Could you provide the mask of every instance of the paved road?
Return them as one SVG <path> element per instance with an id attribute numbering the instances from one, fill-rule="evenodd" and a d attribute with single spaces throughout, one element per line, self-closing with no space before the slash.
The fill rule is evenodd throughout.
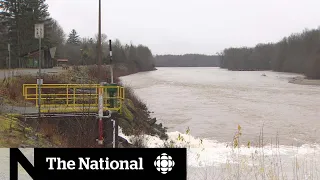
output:
<path id="1" fill-rule="evenodd" d="M 27 114 L 38 113 L 38 108 L 36 107 L 21 107 L 8 105 L 4 105 L 3 109 L 1 110 L 6 113 L 10 113 L 17 114 L 15 113 L 22 114 Z"/>
<path id="2" fill-rule="evenodd" d="M 11 74 L 12 73 L 15 75 L 29 75 L 27 74 L 36 75 L 38 73 L 38 69 L 13 69 L 15 70 L 11 70 Z M 56 68 L 46 69 L 42 69 L 42 73 L 49 73 L 47 74 L 54 73 L 60 73 L 64 71 L 60 68 L 54 67 Z M 4 70 L 0 70 L 0 79 L 4 79 L 2 78 L 7 77 L 10 75 L 10 71 L 7 69 L 2 69 Z"/>

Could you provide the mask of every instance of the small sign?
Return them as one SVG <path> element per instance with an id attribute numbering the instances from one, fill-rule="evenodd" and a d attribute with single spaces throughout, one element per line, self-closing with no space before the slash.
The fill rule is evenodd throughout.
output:
<path id="1" fill-rule="evenodd" d="M 54 48 L 50 48 L 50 52 L 51 58 L 54 58 L 55 57 L 56 47 L 52 47 Z"/>
<path id="2" fill-rule="evenodd" d="M 37 79 L 37 85 L 42 85 L 43 83 L 43 79 Z"/>
<path id="3" fill-rule="evenodd" d="M 10 53 L 10 44 L 8 44 L 8 50 Z"/>
<path id="4" fill-rule="evenodd" d="M 40 38 L 44 38 L 44 24 L 35 24 L 35 38 L 39 39 Z"/>

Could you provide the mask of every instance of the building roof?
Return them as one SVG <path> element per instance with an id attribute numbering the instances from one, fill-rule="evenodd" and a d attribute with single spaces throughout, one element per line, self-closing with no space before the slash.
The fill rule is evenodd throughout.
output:
<path id="1" fill-rule="evenodd" d="M 27 53 L 21 55 L 20 57 L 27 57 L 38 56 L 39 52 L 39 49 L 36 50 L 32 51 L 31 51 Z M 44 49 L 42 46 L 41 50 L 43 51 Z"/>
<path id="2" fill-rule="evenodd" d="M 68 62 L 68 59 L 57 59 L 57 62 Z"/>

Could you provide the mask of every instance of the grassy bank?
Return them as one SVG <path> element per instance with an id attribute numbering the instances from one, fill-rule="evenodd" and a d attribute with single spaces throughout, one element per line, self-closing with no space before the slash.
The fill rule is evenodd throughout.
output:
<path id="1" fill-rule="evenodd" d="M 11 147 L 27 148 L 28 147 L 56 147 L 61 146 L 63 142 L 62 138 L 58 135 L 57 134 L 53 134 L 50 138 L 46 137 L 46 135 L 49 131 L 45 128 L 47 127 L 42 127 L 40 131 L 36 132 L 31 126 L 24 122 L 19 120 L 19 115 L 15 114 L 9 114 L 5 115 L 0 115 L 0 147 L 10 148 Z"/>
<path id="2" fill-rule="evenodd" d="M 24 123 L 31 129 L 37 129 L 44 139 L 53 144 L 57 144 L 58 147 L 94 147 L 97 145 L 96 140 L 98 134 L 97 129 L 97 122 L 95 118 L 87 116 L 81 116 L 83 117 L 49 119 L 43 118 L 39 120 L 30 120 Z M 145 104 L 137 98 L 131 89 L 125 87 L 126 98 L 123 105 L 122 114 L 115 116 L 118 120 L 120 126 L 124 134 L 136 136 L 143 134 L 153 135 L 165 140 L 167 137 L 166 132 L 166 128 L 162 127 L 162 124 L 157 124 L 156 119 L 151 117 Z M 26 102 L 22 95 L 22 85 L 28 83 L 34 84 L 36 81 L 36 77 L 29 75 L 24 76 L 20 76 L 9 79 L 4 79 L 0 84 L 0 95 L 2 104 L 0 109 L 4 110 L 4 107 L 17 106 L 23 107 L 34 106 L 34 102 Z M 89 67 L 75 67 L 66 72 L 55 75 L 44 75 L 44 83 L 97 83 L 97 66 L 91 66 Z M 116 66 L 114 71 L 115 77 L 115 82 L 120 84 L 119 76 L 127 75 L 132 73 L 123 65 L 121 66 Z M 102 69 L 103 77 L 107 82 L 109 76 L 108 67 L 104 66 Z M 120 146 L 128 146 L 128 143 L 122 139 L 120 139 Z M 62 142 L 56 143 L 57 136 L 64 140 Z M 2 147 L 9 147 L 13 144 L 7 143 L 9 144 L 1 144 Z M 27 146 L 39 147 L 39 145 L 37 144 L 32 143 Z M 17 116 L 16 122 L 22 122 L 24 121 Z M 14 132 L 4 130 L 0 132 L 9 132 L 9 135 Z M 104 129 L 105 134 L 111 132 L 106 129 Z M 8 136 L 3 136 L 2 140 L 8 139 Z M 5 120 L 0 118 L 1 122 L 5 122 Z M 108 143 L 105 147 L 109 147 Z M 20 143 L 18 140 L 16 144 Z"/>

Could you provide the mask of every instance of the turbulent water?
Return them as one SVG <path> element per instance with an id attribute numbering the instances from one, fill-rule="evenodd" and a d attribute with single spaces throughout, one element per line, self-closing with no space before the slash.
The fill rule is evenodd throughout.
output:
<path id="1" fill-rule="evenodd" d="M 148 105 L 149 109 L 158 120 L 168 127 L 169 142 L 172 141 L 174 145 L 188 148 L 188 179 L 192 180 L 253 179 L 320 179 L 320 124 L 320 86 L 297 85 L 288 83 L 288 79 L 299 75 L 273 72 L 233 72 L 215 68 L 160 68 L 156 71 L 140 73 L 121 78 L 123 83 L 132 87 L 137 95 Z M 0 149 L 0 180 L 9 178 L 9 149 Z M 149 147 L 163 147 L 164 143 L 158 137 L 144 136 L 145 145 Z M 231 142 L 237 131 L 238 125 L 241 125 L 240 148 L 232 148 Z M 21 179 L 31 179 L 21 168 L 18 173 Z M 33 149 L 23 149 L 32 162 Z M 129 141 L 133 137 L 126 137 L 121 133 Z M 185 132 L 189 127 L 190 133 Z M 246 146 L 249 141 L 251 146 Z M 178 139 L 179 135 L 184 139 Z"/>
<path id="2" fill-rule="evenodd" d="M 189 147 L 188 164 L 193 173 L 188 172 L 189 177 L 198 177 L 190 179 L 202 179 L 202 175 L 210 179 L 214 177 L 217 179 L 235 174 L 234 178 L 247 179 L 251 172 L 252 177 L 258 176 L 263 179 L 271 174 L 280 177 L 288 176 L 303 179 L 320 179 L 316 175 L 320 174 L 315 167 L 320 166 L 316 161 L 320 158 L 320 147 L 317 143 L 320 143 L 320 86 L 297 85 L 288 83 L 289 78 L 299 76 L 295 74 L 281 73 L 265 71 L 242 72 L 229 71 L 217 68 L 160 68 L 156 71 L 140 73 L 120 78 L 123 83 L 132 87 L 137 95 L 147 104 L 150 111 L 154 112 L 153 115 L 168 128 L 170 139 L 176 143 Z M 243 147 L 233 151 L 230 145 L 237 131 L 238 125 L 241 125 L 241 135 L 239 140 Z M 149 147 L 161 146 L 161 141 L 155 137 L 149 137 L 146 140 Z M 183 142 L 176 139 L 180 133 L 185 137 Z M 189 126 L 191 135 L 187 135 L 186 131 Z M 245 172 L 243 168 L 251 168 L 250 172 Z M 199 167 L 203 172 L 199 176 Z M 245 148 L 249 141 L 251 146 Z M 231 168 L 227 171 L 225 165 Z M 266 145 L 261 149 L 261 144 Z M 213 169 L 216 173 L 212 176 Z"/>

